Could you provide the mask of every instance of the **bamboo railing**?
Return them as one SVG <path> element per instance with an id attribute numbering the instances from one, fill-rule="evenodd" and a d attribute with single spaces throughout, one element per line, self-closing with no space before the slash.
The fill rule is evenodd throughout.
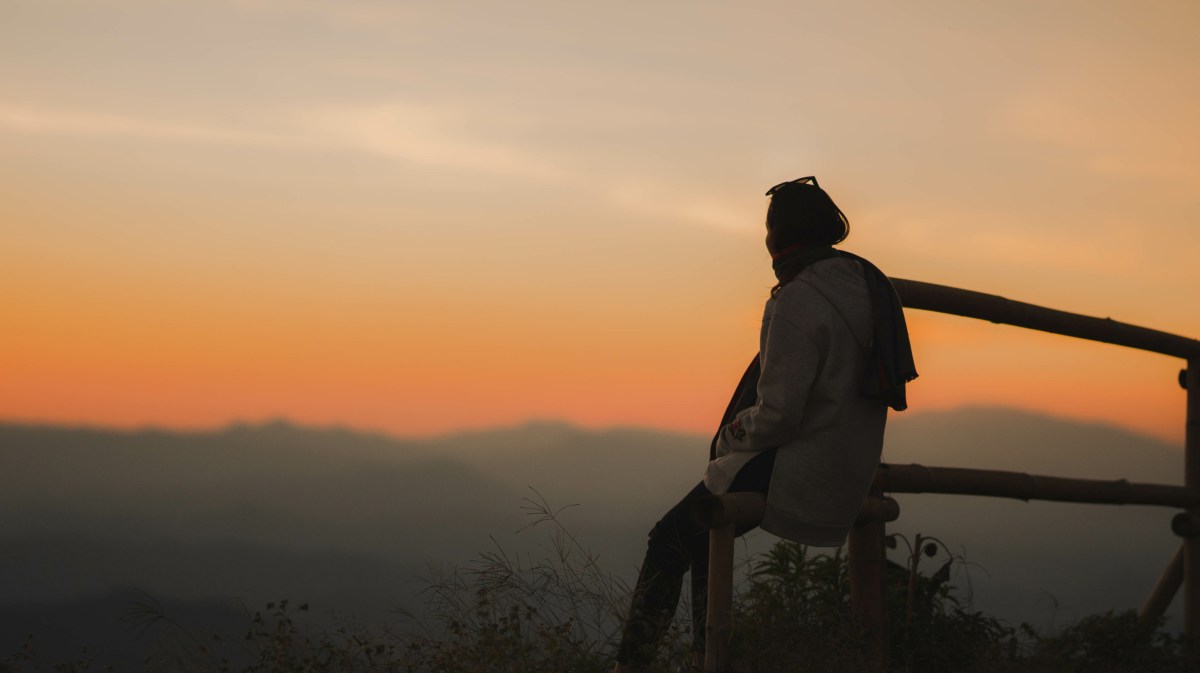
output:
<path id="1" fill-rule="evenodd" d="M 1157 505 L 1184 510 L 1171 520 L 1170 529 L 1184 539 L 1139 612 L 1144 621 L 1156 621 L 1165 611 L 1182 585 L 1185 633 L 1200 638 L 1200 341 L 1125 323 L 1050 309 L 997 296 L 923 282 L 895 278 L 891 279 L 905 308 L 939 312 L 1154 352 L 1184 359 L 1187 365 L 1178 382 L 1187 390 L 1183 486 L 1041 476 L 1014 472 L 914 465 L 881 465 L 863 511 L 847 541 L 852 607 L 871 636 L 880 670 L 887 669 L 888 628 L 884 597 L 886 523 L 898 517 L 898 507 L 885 493 L 937 493 L 1085 503 Z M 726 665 L 732 580 L 732 542 L 735 523 L 756 523 L 762 516 L 762 499 L 743 503 L 732 495 L 715 497 L 699 515 L 713 524 L 710 537 L 709 638 L 704 671 L 722 671 Z"/>
<path id="2" fill-rule="evenodd" d="M 877 474 L 874 493 L 941 493 L 1091 503 L 1159 505 L 1186 510 L 1171 521 L 1171 531 L 1184 538 L 1179 551 L 1171 559 L 1140 613 L 1143 620 L 1153 621 L 1162 616 L 1181 584 L 1184 589 L 1184 631 L 1193 637 L 1200 636 L 1200 341 L 1125 323 L 1050 309 L 997 296 L 924 282 L 895 278 L 891 279 L 906 309 L 928 310 L 1149 351 L 1185 359 L 1186 367 L 1179 380 L 1187 392 L 1183 486 L 1048 477 L 1001 471 L 919 466 L 882 466 Z M 883 574 L 856 561 L 856 548 L 875 559 L 886 534 L 882 522 L 866 526 L 856 526 L 850 533 L 849 547 L 852 594 L 880 595 L 876 586 Z M 881 601 L 851 599 L 866 624 L 882 623 L 880 647 L 886 646 L 886 611 Z"/>
<path id="3" fill-rule="evenodd" d="M 1095 341 L 1120 345 L 1188 359 L 1200 356 L 1200 341 L 1159 331 L 1114 321 L 1109 318 L 1096 318 L 1042 307 L 989 294 L 918 281 L 893 278 L 892 282 L 905 308 L 926 310 L 979 319 Z"/>

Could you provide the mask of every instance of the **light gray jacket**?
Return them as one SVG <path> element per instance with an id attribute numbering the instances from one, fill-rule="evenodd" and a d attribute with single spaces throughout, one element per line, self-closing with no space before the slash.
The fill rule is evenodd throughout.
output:
<path id="1" fill-rule="evenodd" d="M 781 537 L 814 546 L 841 546 L 866 497 L 881 456 L 887 408 L 883 400 L 863 398 L 859 393 L 874 332 L 870 300 L 861 266 L 852 259 L 836 257 L 810 264 L 766 303 L 760 338 L 761 375 L 757 387 L 757 403 L 741 412 L 718 433 L 715 459 L 709 463 L 703 482 L 714 493 L 726 493 L 736 473 L 759 451 L 778 447 L 762 529 Z"/>

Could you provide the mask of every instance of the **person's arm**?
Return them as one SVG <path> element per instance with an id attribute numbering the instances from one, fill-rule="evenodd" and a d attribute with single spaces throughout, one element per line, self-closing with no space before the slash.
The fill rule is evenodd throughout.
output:
<path id="1" fill-rule="evenodd" d="M 787 297 L 789 306 L 778 305 L 769 326 L 761 357 L 761 374 L 758 382 L 756 403 L 735 416 L 733 420 L 722 428 L 717 439 L 716 455 L 720 457 L 734 451 L 760 451 L 781 446 L 793 440 L 799 435 L 810 390 L 820 366 L 819 340 L 827 327 L 810 325 L 804 328 L 789 319 L 789 315 L 805 315 L 797 310 L 798 296 Z M 796 291 L 802 288 L 788 288 Z"/>

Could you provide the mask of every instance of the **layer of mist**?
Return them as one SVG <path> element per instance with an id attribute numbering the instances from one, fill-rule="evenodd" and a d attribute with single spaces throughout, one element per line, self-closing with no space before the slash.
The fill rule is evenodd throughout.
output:
<path id="1" fill-rule="evenodd" d="M 394 619 L 399 611 L 421 612 L 421 591 L 433 565 L 469 565 L 480 553 L 499 547 L 515 555 L 547 553 L 545 525 L 522 530 L 538 516 L 527 500 L 544 498 L 581 542 L 590 547 L 605 569 L 633 581 L 650 525 L 700 478 L 707 456 L 709 438 L 634 429 L 587 431 L 560 423 L 544 423 L 416 441 L 338 429 L 314 429 L 278 422 L 203 433 L 129 432 L 0 424 L 0 636 L 0 657 L 16 651 L 26 633 L 36 633 L 41 652 L 66 654 L 87 642 L 97 657 L 133 658 L 143 644 L 119 615 L 145 591 L 189 623 L 233 624 L 268 601 L 288 598 L 321 612 L 354 615 L 365 621 Z M 972 563 L 960 564 L 954 581 L 976 609 L 1044 627 L 1099 611 L 1138 607 L 1178 543 L 1169 530 L 1170 509 L 1036 503 L 956 496 L 900 495 L 902 515 L 890 531 L 936 535 Z M 1086 424 L 1009 410 L 980 408 L 892 416 L 884 458 L 887 462 L 995 468 L 1056 475 L 1180 484 L 1183 453 L 1160 441 L 1110 426 Z M 748 535 L 742 557 L 770 546 L 774 538 L 761 532 Z"/>

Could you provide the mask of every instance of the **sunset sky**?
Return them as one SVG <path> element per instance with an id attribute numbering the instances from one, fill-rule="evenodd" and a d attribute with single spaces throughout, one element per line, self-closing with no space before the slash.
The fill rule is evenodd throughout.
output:
<path id="1" fill-rule="evenodd" d="M 852 221 L 846 248 L 870 258 L 892 276 L 946 284 L 1200 338 L 1200 3 L 1145 1 L 682 2 L 251 0 L 0 0 L 0 421 L 197 428 L 278 417 L 414 436 L 552 418 L 594 427 L 630 425 L 710 433 L 755 345 L 763 303 L 774 280 L 762 242 L 766 187 L 814 173 Z M 921 378 L 909 388 L 912 411 L 994 403 L 1119 424 L 1181 443 L 1185 402 L 1172 358 L 913 310 L 908 314 Z"/>

